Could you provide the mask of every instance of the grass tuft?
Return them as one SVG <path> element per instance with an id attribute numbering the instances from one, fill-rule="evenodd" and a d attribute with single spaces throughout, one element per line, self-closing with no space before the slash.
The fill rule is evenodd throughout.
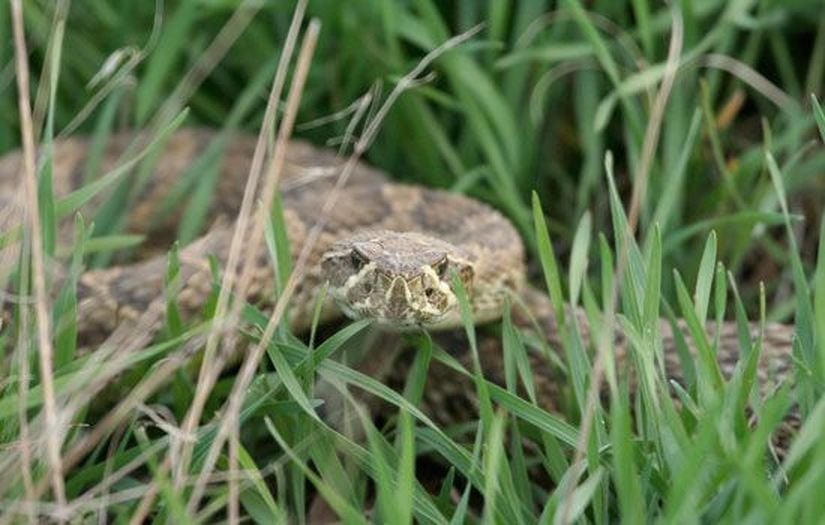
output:
<path id="1" fill-rule="evenodd" d="M 360 2 L 134 1 L 12 2 L 0 15 L 0 53 L 0 153 L 23 148 L 14 168 L 0 161 L 0 248 L 3 252 L 0 349 L 0 524 L 54 520 L 297 523 L 321 521 L 408 523 L 817 522 L 825 512 L 825 397 L 825 115 L 821 106 L 825 27 L 817 1 L 589 2 L 457 2 L 366 0 Z M 300 137 L 367 160 L 402 181 L 466 193 L 504 212 L 524 237 L 532 284 L 555 316 L 551 342 L 539 335 L 548 318 L 521 320 L 523 298 L 511 297 L 501 323 L 474 327 L 468 291 L 454 278 L 464 326 L 448 338 L 417 332 L 393 339 L 363 321 L 321 326 L 322 301 L 315 306 L 310 334 L 291 333 L 285 298 L 271 315 L 246 302 L 254 254 L 238 242 L 229 265 L 210 258 L 214 291 L 198 317 L 184 316 L 183 270 L 188 245 L 214 221 L 209 208 L 220 197 L 219 161 L 233 132 L 262 132 L 255 172 L 263 173 L 267 151 L 280 155 L 293 124 Z M 142 313 L 136 329 L 116 331 L 100 344 L 82 339 L 84 272 L 141 256 L 148 235 L 126 229 L 130 213 L 171 134 L 188 125 L 220 129 L 157 207 L 154 226 L 182 212 L 164 257 L 165 292 Z M 289 297 L 307 261 L 291 259 L 282 203 L 265 199 L 250 186 L 237 239 L 251 238 L 270 259 L 278 297 Z M 88 136 L 88 155 L 71 177 L 82 185 L 67 192 L 56 173 L 65 136 Z M 148 131 L 104 174 L 104 143 L 123 130 Z M 767 368 L 778 320 L 795 332 L 786 369 Z M 292 74 L 286 68 L 301 28 L 315 36 Z M 222 349 L 238 343 L 252 346 L 243 365 L 227 362 Z M 448 425 L 428 410 L 433 403 L 468 415 Z M 800 418 L 796 436 L 779 436 L 791 412 Z M 777 389 L 762 383 L 782 373 L 794 380 Z M 449 386 L 473 399 L 435 399 Z M 212 329 L 228 317 L 234 319 L 230 338 Z M 288 79 L 296 85 L 282 108 L 279 94 Z M 278 184 L 276 161 L 264 186 Z M 400 346 L 413 348 L 383 368 Z M 489 361 L 488 348 L 501 348 L 501 359 Z M 25 185 L 26 196 L 18 205 L 11 196 Z M 163 327 L 152 340 L 152 319 Z M 287 121 L 276 139 L 274 122 Z"/>

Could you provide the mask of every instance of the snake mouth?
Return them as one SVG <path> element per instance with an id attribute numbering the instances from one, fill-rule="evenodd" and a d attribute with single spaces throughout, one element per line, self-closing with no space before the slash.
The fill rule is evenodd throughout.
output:
<path id="1" fill-rule="evenodd" d="M 401 277 L 395 277 L 388 286 L 368 295 L 363 295 L 363 285 L 349 288 L 330 289 L 331 294 L 339 308 L 347 317 L 357 320 L 368 319 L 383 328 L 395 330 L 404 330 L 437 326 L 450 312 L 449 308 L 445 310 L 432 306 L 423 294 L 415 294 L 409 283 Z"/>
<path id="2" fill-rule="evenodd" d="M 372 268 L 367 268 L 355 275 L 351 275 L 349 279 L 339 286 L 331 285 L 328 291 L 343 314 L 352 319 L 368 319 L 385 328 L 396 330 L 405 330 L 419 328 L 436 328 L 443 325 L 443 320 L 454 312 L 456 303 L 450 287 L 446 282 L 436 280 L 431 269 L 426 269 L 416 276 L 390 275 Z"/>

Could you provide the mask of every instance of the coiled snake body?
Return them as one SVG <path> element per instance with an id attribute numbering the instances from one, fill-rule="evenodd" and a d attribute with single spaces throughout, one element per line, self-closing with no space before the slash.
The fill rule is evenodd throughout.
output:
<path id="1" fill-rule="evenodd" d="M 318 292 L 326 282 L 338 308 L 329 301 L 323 309 L 322 320 L 329 320 L 342 310 L 350 316 L 371 318 L 385 325 L 445 328 L 460 326 L 457 301 L 450 280 L 456 275 L 467 289 L 476 323 L 500 318 L 505 297 L 522 293 L 546 340 L 558 343 L 555 321 L 546 296 L 525 287 L 524 251 L 517 232 L 502 215 L 485 205 L 460 195 L 390 182 L 383 174 L 360 163 L 328 215 L 292 301 L 291 324 L 297 330 L 308 328 Z M 163 295 L 167 258 L 163 254 L 135 263 L 82 273 L 78 283 L 78 336 L 85 342 L 100 340 L 121 324 L 135 321 L 152 301 Z M 157 220 L 157 209 L 171 192 L 191 192 L 207 182 L 196 177 L 186 180 L 181 176 L 219 135 L 209 130 L 187 129 L 172 134 L 155 160 L 152 175 L 135 186 L 126 231 L 147 234 L 150 243 L 160 244 L 181 218 L 181 210 Z M 332 152 L 298 141 L 290 143 L 282 184 L 284 226 L 293 254 L 301 251 L 327 192 L 332 188 L 343 161 Z M 218 221 L 209 234 L 181 250 L 183 287 L 177 299 L 184 313 L 191 316 L 202 307 L 212 288 L 212 277 L 206 255 L 212 255 L 225 263 L 233 230 L 227 223 Z M 208 217 L 233 217 L 239 208 L 256 138 L 238 134 L 224 145 Z M 54 144 L 53 177 L 55 195 L 61 198 L 82 185 L 91 158 L 90 143 L 84 139 L 70 139 Z M 770 323 L 766 328 L 759 378 L 764 391 L 790 376 L 792 328 Z M 451 419 L 450 397 L 464 397 L 473 391 L 472 383 L 455 379 L 438 379 L 446 370 L 435 369 L 425 392 L 425 403 L 438 420 Z M 18 152 L 0 158 L 0 204 L 7 212 L 15 210 L 22 164 Z M 269 251 L 264 247 L 256 253 L 244 253 L 244 257 L 255 257 L 257 266 L 250 300 L 264 302 L 272 299 L 274 276 Z M 554 372 L 542 356 L 533 356 L 537 397 L 546 408 L 554 408 L 560 387 Z M 482 368 L 488 379 L 504 383 L 503 359 L 499 341 L 484 339 L 479 348 Z M 738 333 L 733 323 L 719 326 L 719 361 L 728 376 L 738 360 Z M 101 156 L 99 172 L 113 169 L 133 137 L 119 134 L 109 140 Z M 671 325 L 661 322 L 666 373 L 677 380 L 681 377 Z M 628 357 L 627 342 L 619 337 L 616 344 L 619 364 Z M 583 315 L 574 315 L 586 339 L 589 332 Z M 455 350 L 461 360 L 468 352 Z M 708 330 L 714 334 L 718 329 L 711 323 Z"/>

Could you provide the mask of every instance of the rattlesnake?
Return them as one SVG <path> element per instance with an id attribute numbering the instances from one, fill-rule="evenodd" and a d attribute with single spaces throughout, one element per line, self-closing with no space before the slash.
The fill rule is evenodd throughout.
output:
<path id="1" fill-rule="evenodd" d="M 558 331 L 547 296 L 525 285 L 525 255 L 519 235 L 505 217 L 485 204 L 461 195 L 392 182 L 381 172 L 359 163 L 324 223 L 292 301 L 290 322 L 295 332 L 308 329 L 318 293 L 328 282 L 330 298 L 322 309 L 322 323 L 344 312 L 395 326 L 446 328 L 460 326 L 459 308 L 451 278 L 458 278 L 466 288 L 475 320 L 480 323 L 500 317 L 506 298 L 522 294 L 545 339 L 558 348 Z M 117 326 L 134 322 L 163 292 L 168 257 L 160 253 L 136 262 L 83 272 L 78 283 L 78 338 L 86 344 L 101 340 Z M 158 221 L 157 206 L 182 180 L 181 176 L 219 135 L 204 129 L 184 129 L 171 135 L 154 161 L 153 175 L 134 188 L 125 231 L 148 235 L 147 247 L 162 245 L 182 216 L 179 208 Z M 334 152 L 295 140 L 289 144 L 282 182 L 283 224 L 293 254 L 301 251 L 327 192 L 332 188 L 343 161 Z M 226 262 L 232 231 L 227 221 L 217 221 L 210 233 L 181 250 L 183 287 L 177 299 L 184 316 L 192 317 L 202 307 L 214 284 L 206 254 L 214 255 L 219 263 Z M 233 217 L 239 208 L 256 138 L 237 133 L 224 146 L 208 217 Z M 71 138 L 53 144 L 53 176 L 55 196 L 62 197 L 83 184 L 91 155 L 89 139 Z M 758 375 L 763 392 L 791 377 L 792 327 L 769 323 L 765 328 L 763 353 Z M 473 385 L 434 365 L 424 402 L 441 422 L 456 416 L 447 406 L 473 391 Z M 19 152 L 0 158 L 0 203 L 7 213 L 15 210 L 22 164 Z M 264 245 L 257 253 L 244 253 L 257 261 L 250 300 L 265 305 L 274 295 L 274 275 L 270 252 Z M 537 396 L 543 407 L 553 409 L 560 389 L 557 376 L 542 356 L 532 356 Z M 483 339 L 478 346 L 483 373 L 492 381 L 504 382 L 502 349 L 497 339 Z M 739 357 L 736 325 L 728 322 L 719 328 L 719 362 L 724 373 L 730 376 Z M 109 138 L 97 169 L 102 173 L 115 167 L 134 136 L 122 133 Z M 661 321 L 666 375 L 678 380 L 681 376 L 671 324 Z M 629 343 L 617 335 L 616 345 L 619 364 L 628 359 Z M 573 312 L 588 345 L 588 327 L 583 313 Z M 798 425 L 795 415 L 789 416 L 788 428 Z M 456 356 L 467 359 L 467 352 L 455 348 Z M 87 214 L 99 204 L 94 202 L 85 208 Z M 715 335 L 716 327 L 709 322 L 708 331 Z M 751 325 L 752 336 L 759 328 Z"/>

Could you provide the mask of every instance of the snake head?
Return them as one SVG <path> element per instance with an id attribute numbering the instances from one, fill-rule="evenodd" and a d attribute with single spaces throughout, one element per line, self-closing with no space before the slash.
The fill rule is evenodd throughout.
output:
<path id="1" fill-rule="evenodd" d="M 433 328 L 456 323 L 459 318 L 456 296 L 450 284 L 453 273 L 457 274 L 468 294 L 472 294 L 474 273 L 472 262 L 463 252 L 447 242 L 415 232 L 395 232 L 382 230 L 361 233 L 334 243 L 322 256 L 321 267 L 329 286 L 329 292 L 344 313 L 354 319 L 370 318 L 381 324 L 401 329 L 419 326 Z"/>

